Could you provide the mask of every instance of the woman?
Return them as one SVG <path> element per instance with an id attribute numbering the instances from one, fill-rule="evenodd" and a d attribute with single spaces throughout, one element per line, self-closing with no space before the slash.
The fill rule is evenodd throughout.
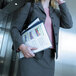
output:
<path id="1" fill-rule="evenodd" d="M 12 23 L 11 34 L 13 41 L 14 45 L 14 49 L 16 50 L 18 49 L 23 53 L 24 57 L 20 59 L 19 68 L 18 76 L 54 76 L 55 64 L 55 59 L 54 61 L 55 53 L 56 51 L 56 59 L 58 56 L 58 41 L 59 27 L 67 28 L 71 28 L 72 26 L 72 21 L 71 16 L 66 5 L 65 1 L 61 0 L 56 0 L 56 1 L 59 5 L 60 10 L 58 10 L 51 7 L 53 6 L 50 6 L 51 2 L 51 0 L 41 0 L 39 1 L 37 0 L 36 3 L 33 4 L 33 8 L 31 16 L 30 21 L 29 23 L 37 17 L 39 17 L 39 19 L 43 21 L 45 25 L 47 31 L 51 42 L 52 44 L 52 48 L 48 48 L 48 49 L 42 51 L 35 54 L 31 51 L 37 49 L 37 47 L 30 47 L 25 45 L 23 41 L 20 33 L 22 32 L 23 27 L 27 28 L 27 23 L 25 26 L 24 23 L 26 23 L 27 18 L 30 12 L 31 7 L 31 3 L 26 3 L 21 9 L 17 10 L 17 13 L 16 11 L 13 17 Z"/>

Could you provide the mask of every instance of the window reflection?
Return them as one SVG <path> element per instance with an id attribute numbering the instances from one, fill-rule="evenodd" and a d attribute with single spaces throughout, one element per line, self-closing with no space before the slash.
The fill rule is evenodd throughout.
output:
<path id="1" fill-rule="evenodd" d="M 0 33 L 0 51 L 1 49 L 2 42 L 3 36 L 3 35 L 4 34 Z"/>

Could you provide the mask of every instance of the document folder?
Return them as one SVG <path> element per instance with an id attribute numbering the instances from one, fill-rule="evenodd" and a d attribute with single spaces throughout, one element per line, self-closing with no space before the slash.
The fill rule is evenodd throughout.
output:
<path id="1" fill-rule="evenodd" d="M 35 53 L 36 53 L 46 49 L 50 47 L 52 47 L 52 45 L 49 38 L 47 33 L 43 22 L 41 21 L 39 21 L 37 22 L 28 28 L 24 31 L 22 32 L 22 36 L 23 40 L 25 43 L 25 45 L 38 48 L 37 50 L 31 50 Z M 20 58 L 24 57 L 23 56 L 22 52 L 21 54 L 20 52 Z"/>

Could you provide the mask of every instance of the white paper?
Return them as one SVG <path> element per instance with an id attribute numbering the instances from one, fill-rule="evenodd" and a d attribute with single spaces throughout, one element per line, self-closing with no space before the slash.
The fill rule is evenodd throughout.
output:
<path id="1" fill-rule="evenodd" d="M 40 21 L 39 18 L 35 19 L 28 27 L 29 28 L 39 21 Z"/>

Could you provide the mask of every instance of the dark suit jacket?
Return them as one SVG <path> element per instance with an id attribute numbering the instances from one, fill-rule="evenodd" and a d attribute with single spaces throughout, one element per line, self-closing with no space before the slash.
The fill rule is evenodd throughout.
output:
<path id="1" fill-rule="evenodd" d="M 61 4 L 59 6 L 60 10 L 54 9 L 50 6 L 49 8 L 50 10 L 50 16 L 52 20 L 53 28 L 54 36 L 55 44 L 56 58 L 58 57 L 58 38 L 59 34 L 58 36 L 59 32 L 59 27 L 67 28 L 71 28 L 73 23 L 72 24 L 72 19 L 68 9 L 66 5 L 66 3 Z M 20 33 L 21 33 L 23 26 L 26 27 L 29 25 L 24 25 L 24 23 L 25 23 L 28 16 L 28 14 L 30 11 L 31 4 L 30 3 L 26 3 L 22 8 L 15 12 L 13 18 L 12 22 L 11 35 L 13 40 L 14 46 L 15 51 L 17 49 L 18 49 L 19 46 L 24 43 L 22 39 L 22 37 Z M 41 3 L 39 1 L 38 3 L 34 3 L 34 5 L 31 17 L 30 21 L 34 20 L 36 17 L 40 17 L 38 18 L 44 22 L 45 22 L 46 15 L 43 8 Z"/>

